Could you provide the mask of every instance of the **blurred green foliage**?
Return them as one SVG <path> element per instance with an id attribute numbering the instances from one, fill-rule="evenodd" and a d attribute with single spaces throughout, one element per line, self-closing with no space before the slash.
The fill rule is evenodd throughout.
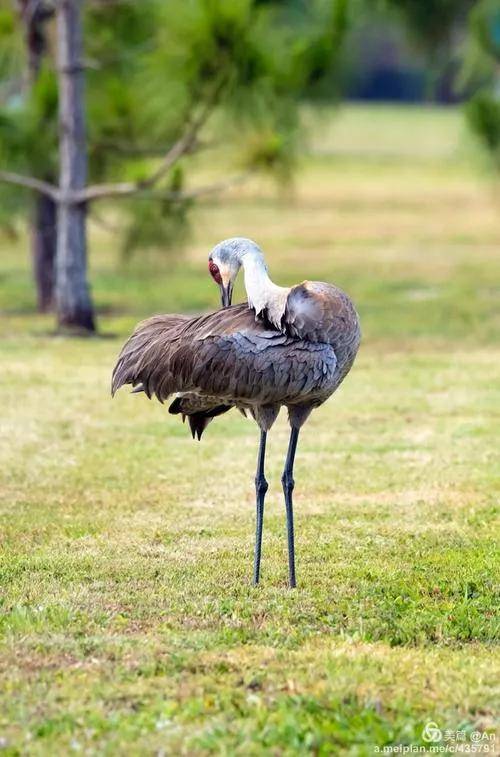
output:
<path id="1" fill-rule="evenodd" d="M 238 153 L 235 170 L 269 170 L 282 179 L 291 176 L 298 130 L 297 101 L 307 93 L 313 93 L 335 65 L 336 56 L 347 21 L 347 0 L 329 0 L 265 2 L 254 0 L 172 0 L 168 4 L 157 0 L 118 0 L 112 3 L 86 3 L 85 8 L 85 50 L 90 181 L 133 179 L 139 181 L 149 175 L 156 159 L 183 135 L 187 126 L 205 110 L 211 118 L 191 152 L 197 152 L 208 137 L 220 143 L 233 142 Z M 14 36 L 15 12 L 7 3 L 0 4 L 0 32 L 17 37 L 16 74 L 13 70 L 13 54 L 5 56 L 6 64 L 0 68 L 0 89 L 8 90 L 1 107 L 0 154 L 6 167 L 41 176 L 53 171 L 57 145 L 57 104 L 53 56 L 50 46 L 46 67 L 30 89 L 22 85 L 22 34 L 19 25 Z M 158 202 L 128 202 L 123 205 L 123 248 L 129 255 L 135 247 L 161 245 L 178 238 L 186 231 L 190 202 L 167 197 Z M 175 173 L 166 177 L 160 188 L 166 193 L 182 191 L 189 168 L 189 155 Z M 25 205 L 17 192 L 17 208 L 24 213 Z"/>
<path id="2" fill-rule="evenodd" d="M 303 98 L 332 97 L 342 42 L 348 27 L 369 8 L 403 18 L 409 35 L 432 58 L 445 48 L 457 29 L 470 28 L 461 82 L 477 92 L 466 109 L 469 123 L 493 158 L 495 167 L 500 164 L 500 124 L 497 73 L 500 43 L 500 11 L 497 0 L 428 0 L 311 0 L 172 0 L 168 3 L 156 0 L 85 3 L 85 47 L 89 182 L 141 180 L 149 175 L 157 158 L 182 135 L 187 125 L 205 108 L 211 115 L 191 153 L 222 143 L 233 147 L 234 171 L 266 171 L 285 183 L 293 173 L 300 133 L 297 104 Z M 57 93 L 51 23 L 47 23 L 48 50 L 38 77 L 27 87 L 27 59 L 22 28 L 12 2 L 0 0 L 0 163 L 8 169 L 47 178 L 57 177 Z M 166 198 L 153 202 L 127 200 L 120 205 L 121 250 L 128 256 L 139 247 L 158 247 L 181 241 L 188 230 L 192 200 L 167 195 L 180 194 L 189 185 L 192 163 L 190 154 L 161 183 Z M 0 184 L 0 223 L 12 229 L 16 220 L 25 217 L 29 195 L 23 190 Z"/>
<path id="3" fill-rule="evenodd" d="M 500 6 L 496 0 L 480 0 L 470 14 L 470 39 L 463 77 L 464 81 L 472 80 L 477 82 L 479 89 L 467 105 L 466 113 L 469 124 L 491 157 L 494 168 L 500 173 Z"/>
<path id="4" fill-rule="evenodd" d="M 430 52 L 436 54 L 441 47 L 448 42 L 452 33 L 466 18 L 469 11 L 475 5 L 475 0 L 376 0 L 374 3 L 394 9 L 404 17 L 410 34 Z"/>
<path id="5" fill-rule="evenodd" d="M 458 85 L 464 93 L 471 93 L 465 109 L 468 123 L 490 155 L 494 168 L 500 171 L 500 77 L 499 73 L 500 53 L 500 4 L 496 0 L 413 0 L 367 0 L 367 5 L 392 8 L 404 18 L 410 35 L 435 59 L 445 50 L 454 36 L 467 33 L 461 56 L 461 70 L 458 77 Z"/>
<path id="6" fill-rule="evenodd" d="M 500 171 L 500 101 L 492 96 L 487 92 L 481 92 L 474 97 L 467 106 L 466 112 L 469 123 L 480 139 L 482 143 L 490 153 L 496 170 Z"/>

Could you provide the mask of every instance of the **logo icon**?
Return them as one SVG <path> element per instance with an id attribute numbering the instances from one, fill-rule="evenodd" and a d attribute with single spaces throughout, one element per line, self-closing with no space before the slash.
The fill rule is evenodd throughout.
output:
<path id="1" fill-rule="evenodd" d="M 442 733 L 440 729 L 436 723 L 430 720 L 424 727 L 422 733 L 422 737 L 424 741 L 429 742 L 437 742 L 441 741 L 442 737 Z"/>

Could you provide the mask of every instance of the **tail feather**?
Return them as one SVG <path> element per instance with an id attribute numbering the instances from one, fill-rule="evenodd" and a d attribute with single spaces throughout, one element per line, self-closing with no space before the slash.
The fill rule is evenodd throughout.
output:
<path id="1" fill-rule="evenodd" d="M 207 417 L 201 414 L 196 414 L 188 416 L 188 420 L 191 431 L 192 437 L 193 439 L 197 438 L 199 442 L 203 433 L 205 429 L 209 423 L 212 419 L 211 417 Z"/>
<path id="2" fill-rule="evenodd" d="M 155 316 L 138 324 L 133 333 L 122 348 L 113 372 L 112 379 L 111 393 L 113 397 L 118 389 L 125 384 L 130 384 L 137 387 L 137 392 L 142 391 L 150 398 L 155 393 L 161 401 L 171 392 L 175 390 L 175 380 L 169 371 L 169 360 L 171 351 L 175 350 L 176 341 L 180 333 L 193 319 L 187 316 L 179 315 L 167 315 L 163 316 Z M 158 393 L 158 385 L 161 379 L 165 384 L 163 393 Z"/>
<path id="3" fill-rule="evenodd" d="M 181 414 L 184 421 L 187 416 L 193 440 L 194 438 L 201 440 L 204 431 L 210 422 L 216 417 L 226 412 L 231 409 L 231 405 L 227 405 L 219 404 L 201 408 L 202 400 L 194 395 L 192 396 L 178 396 L 171 404 L 169 408 L 169 413 L 174 414 Z M 192 405 L 198 405 L 198 407 L 189 407 L 190 403 Z"/>

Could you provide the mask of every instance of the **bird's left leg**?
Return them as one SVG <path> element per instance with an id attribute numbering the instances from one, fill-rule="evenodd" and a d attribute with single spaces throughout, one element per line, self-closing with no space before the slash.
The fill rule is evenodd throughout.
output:
<path id="1" fill-rule="evenodd" d="M 264 474 L 264 468 L 266 445 L 267 431 L 261 430 L 256 476 L 255 478 L 256 496 L 256 533 L 254 563 L 254 568 L 253 583 L 255 587 L 259 583 L 262 541 L 264 506 L 265 495 L 268 489 L 268 484 Z"/>
<path id="2" fill-rule="evenodd" d="M 288 557 L 289 563 L 289 584 L 291 588 L 296 588 L 295 565 L 294 534 L 293 511 L 293 503 L 292 494 L 294 487 L 293 469 L 295 456 L 299 433 L 299 429 L 292 427 L 284 470 L 282 477 L 282 482 L 285 499 L 287 523 Z"/>

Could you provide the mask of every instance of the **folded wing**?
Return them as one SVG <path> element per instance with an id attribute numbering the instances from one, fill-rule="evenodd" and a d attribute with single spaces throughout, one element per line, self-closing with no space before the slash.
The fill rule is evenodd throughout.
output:
<path id="1" fill-rule="evenodd" d="M 300 402 L 302 398 L 321 391 L 332 382 L 336 366 L 336 357 L 332 346 L 324 343 L 311 343 L 275 330 L 256 320 L 253 312 L 244 304 L 225 308 L 209 315 L 198 317 L 176 316 L 157 316 L 140 323 L 122 350 L 113 373 L 112 394 L 124 384 L 141 385 L 148 397 L 155 395 L 162 403 L 170 394 L 188 392 L 212 398 L 221 405 L 286 403 Z"/>

